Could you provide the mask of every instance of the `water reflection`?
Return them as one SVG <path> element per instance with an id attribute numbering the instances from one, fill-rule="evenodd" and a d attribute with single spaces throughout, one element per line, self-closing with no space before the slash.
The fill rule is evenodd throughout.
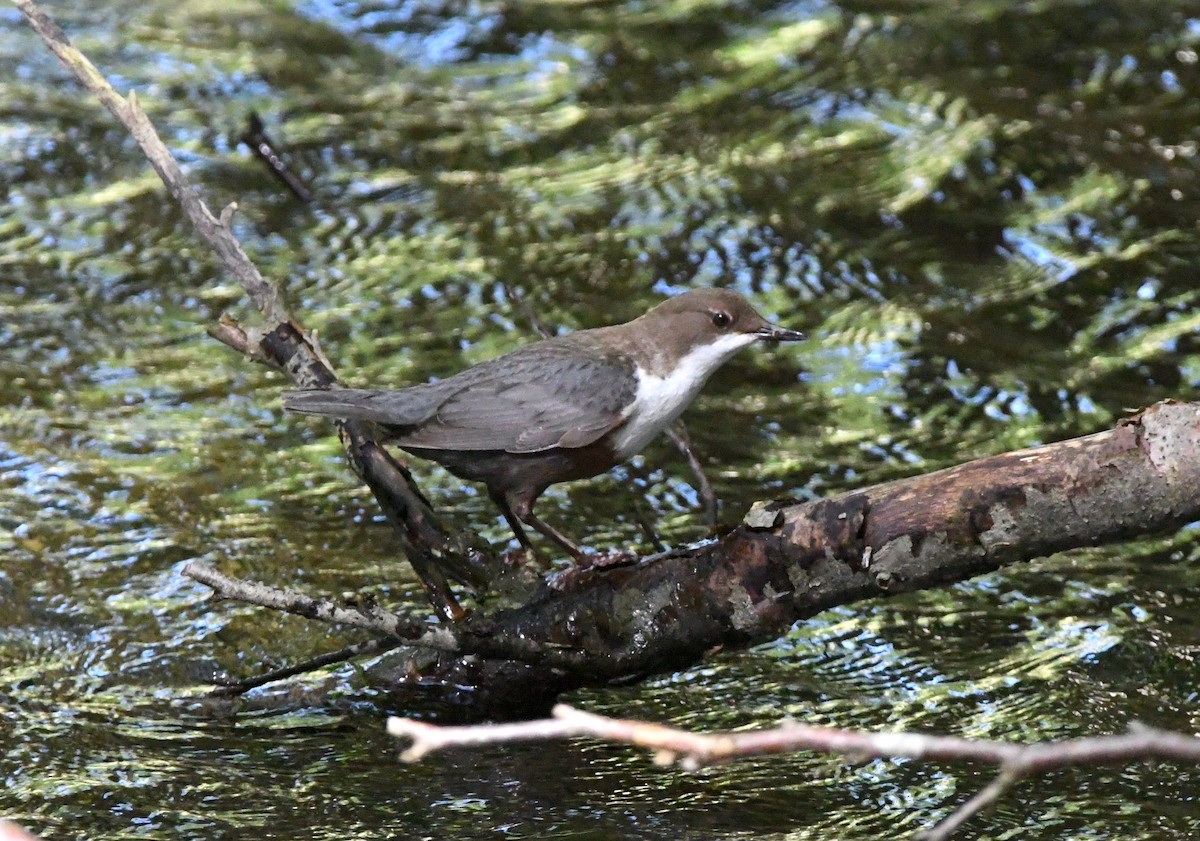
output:
<path id="1" fill-rule="evenodd" d="M 551 330 L 627 320 L 666 292 L 708 282 L 732 285 L 816 338 L 803 349 L 743 356 L 715 377 L 691 418 L 691 434 L 732 520 L 760 496 L 817 495 L 1104 427 L 1127 408 L 1187 393 L 1197 380 L 1195 250 L 1199 22 L 1186 2 L 907 3 L 861 2 L 694 4 L 301 3 L 289 8 L 120 3 L 54 11 L 121 89 L 134 88 L 213 206 L 238 199 L 237 231 L 352 384 L 405 384 L 448 374 Z M 230 572 L 323 593 L 367 589 L 399 608 L 424 612 L 407 565 L 322 424 L 280 416 L 280 378 L 215 347 L 201 331 L 224 310 L 248 317 L 240 293 L 223 281 L 127 138 L 84 98 L 9 11 L 0 59 L 7 112 L 0 121 L 0 604 L 0 703 L 6 740 L 0 808 L 52 836 L 376 836 L 427 827 L 436 834 L 889 838 L 963 799 L 986 775 L 884 762 L 849 768 L 822 758 L 777 759 L 694 775 L 656 768 L 628 750 L 586 745 L 503 750 L 398 767 L 371 686 L 348 667 L 313 680 L 325 693 L 275 690 L 268 709 L 226 720 L 188 700 L 216 670 L 245 675 L 348 643 L 354 635 L 207 600 L 177 569 L 202 557 Z M 955 588 L 825 613 L 771 645 L 638 686 L 580 693 L 577 704 L 707 729 L 771 724 L 777 717 L 1030 739 L 1118 731 L 1131 719 L 1194 730 L 1195 552 L 1188 535 L 1043 561 Z M 980 822 L 980 836 L 1191 835 L 1193 774 L 1140 768 L 1121 774 L 1049 782 Z M 689 474 L 664 445 L 630 468 L 545 497 L 546 516 L 601 545 L 643 542 L 629 487 L 670 543 L 704 535 Z M 235 142 L 248 110 L 260 111 L 318 196 L 308 208 L 288 197 Z M 495 541 L 507 538 L 491 507 L 444 472 L 421 474 L 434 503 Z"/>

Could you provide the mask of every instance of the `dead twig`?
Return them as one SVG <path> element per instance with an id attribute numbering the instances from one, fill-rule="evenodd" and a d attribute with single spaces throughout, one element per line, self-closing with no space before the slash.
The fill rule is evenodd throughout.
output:
<path id="1" fill-rule="evenodd" d="M 216 217 L 208 209 L 156 132 L 133 92 L 126 98 L 121 97 L 98 69 L 72 45 L 63 30 L 31 0 L 13 0 L 44 43 L 129 131 L 163 182 L 195 226 L 198 234 L 214 251 L 251 297 L 267 322 L 271 324 L 289 321 L 289 316 L 278 289 L 260 274 L 228 227 L 228 216 Z"/>
<path id="2" fill-rule="evenodd" d="M 305 203 L 311 201 L 312 196 L 311 192 L 301 179 L 291 168 L 277 146 L 266 134 L 264 124 L 256 112 L 251 111 L 247 117 L 247 125 L 238 139 L 250 148 L 253 153 L 276 178 L 287 187 L 298 200 Z"/>

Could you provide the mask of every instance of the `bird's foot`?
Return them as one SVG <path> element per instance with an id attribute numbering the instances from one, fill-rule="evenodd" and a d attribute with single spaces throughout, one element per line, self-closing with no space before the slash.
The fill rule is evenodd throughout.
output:
<path id="1" fill-rule="evenodd" d="M 613 568 L 633 563 L 640 557 L 636 551 L 625 549 L 614 549 L 601 552 L 584 554 L 577 558 L 573 565 L 555 574 L 548 580 L 548 584 L 552 589 L 560 591 L 571 589 L 587 578 Z"/>
<path id="2" fill-rule="evenodd" d="M 636 560 L 639 556 L 635 550 L 629 549 L 611 549 L 598 552 L 585 554 L 577 560 L 577 568 L 584 570 L 602 570 L 607 568 L 629 564 Z"/>

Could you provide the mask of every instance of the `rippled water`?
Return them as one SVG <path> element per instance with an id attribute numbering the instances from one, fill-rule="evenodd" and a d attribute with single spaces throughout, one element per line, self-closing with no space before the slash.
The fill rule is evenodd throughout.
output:
<path id="1" fill-rule="evenodd" d="M 550 329 L 594 326 L 633 317 L 670 290 L 732 284 L 813 342 L 744 355 L 715 377 L 688 422 L 731 523 L 758 497 L 819 495 L 1106 427 L 1128 408 L 1191 394 L 1200 372 L 1196 343 L 1200 12 L 1189 2 L 505 3 L 385 2 L 56 4 L 51 11 L 121 90 L 134 89 L 212 207 L 238 201 L 237 232 L 351 384 L 405 384 L 449 373 Z M 245 675 L 346 644 L 353 634 L 214 602 L 177 572 L 198 557 L 232 573 L 320 593 L 369 589 L 392 606 L 427 612 L 398 548 L 320 421 L 281 415 L 281 378 L 228 352 L 203 332 L 225 310 L 252 322 L 246 302 L 199 245 L 127 136 L 76 87 L 10 8 L 0 12 L 0 711 L 0 809 L 51 838 L 531 837 L 892 838 L 946 813 L 990 778 L 989 770 L 792 756 L 685 775 L 621 748 L 584 744 L 495 749 L 402 766 L 381 724 L 394 705 L 355 669 L 338 669 L 295 690 L 264 691 L 234 718 L 195 700 L 215 670 Z M 1190 528 L 1175 536 L 1037 561 L 947 589 L 832 610 L 753 652 L 718 655 L 691 671 L 567 699 L 587 708 L 710 730 L 798 720 L 1030 740 L 1117 732 L 1132 719 L 1191 732 L 1197 727 L 1194 657 L 1200 643 L 1200 582 Z M 1161 766 L 1059 774 L 1025 785 L 962 838 L 1191 838 L 1200 832 L 1196 771 Z M 631 467 L 547 494 L 538 510 L 596 546 L 640 543 L 643 517 L 674 543 L 704 535 L 691 476 L 666 444 L 655 444 Z M 249 110 L 258 111 L 316 195 L 310 206 L 296 203 L 237 142 Z M 434 503 L 496 542 L 508 536 L 485 499 L 442 472 L 419 469 Z"/>

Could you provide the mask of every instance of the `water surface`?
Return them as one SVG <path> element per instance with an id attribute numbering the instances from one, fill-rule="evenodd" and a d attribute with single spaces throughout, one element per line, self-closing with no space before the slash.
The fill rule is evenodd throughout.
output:
<path id="1" fill-rule="evenodd" d="M 53 4 L 53 14 L 121 90 L 134 89 L 212 207 L 238 201 L 237 233 L 352 385 L 406 384 L 451 373 L 551 329 L 575 329 L 629 319 L 674 290 L 720 283 L 750 294 L 767 314 L 814 337 L 803 346 L 745 353 L 717 375 L 688 419 L 730 523 L 756 498 L 817 496 L 1108 427 L 1129 408 L 1190 396 L 1200 373 L 1196 343 L 1200 16 L 1191 2 L 500 3 L 384 2 L 204 3 Z M 987 769 L 790 756 L 687 775 L 619 747 L 582 744 L 489 749 L 401 765 L 381 723 L 395 707 L 351 667 L 313 678 L 304 690 L 270 690 L 232 719 L 194 702 L 215 670 L 247 675 L 343 645 L 354 634 L 207 599 L 178 569 L 199 558 L 233 574 L 316 592 L 369 591 L 398 609 L 427 614 L 417 586 L 370 498 L 353 480 L 325 423 L 280 412 L 281 377 L 230 353 L 203 333 L 223 311 L 252 323 L 250 307 L 194 237 L 134 146 L 7 9 L 0 27 L 0 641 L 0 809 L 51 838 L 892 838 L 946 813 L 991 778 Z M 1200 642 L 1200 582 L 1190 528 L 1176 535 L 1040 560 L 954 587 L 829 611 L 754 652 L 722 654 L 689 671 L 566 699 L 589 709 L 707 729 L 767 726 L 784 716 L 845 726 L 1035 740 L 1119 732 L 1133 719 L 1185 732 L 1197 729 L 1194 655 Z M 1192 769 L 1141 767 L 1057 774 L 1025 785 L 962 838 L 1190 839 L 1200 831 Z M 656 444 L 628 468 L 546 494 L 538 511 L 594 546 L 642 545 L 645 518 L 672 544 L 704 536 L 693 479 L 668 445 Z M 259 111 L 317 197 L 302 206 L 236 144 L 248 111 Z M 497 543 L 509 537 L 484 497 L 443 473 L 421 469 L 423 486 L 440 509 Z"/>

